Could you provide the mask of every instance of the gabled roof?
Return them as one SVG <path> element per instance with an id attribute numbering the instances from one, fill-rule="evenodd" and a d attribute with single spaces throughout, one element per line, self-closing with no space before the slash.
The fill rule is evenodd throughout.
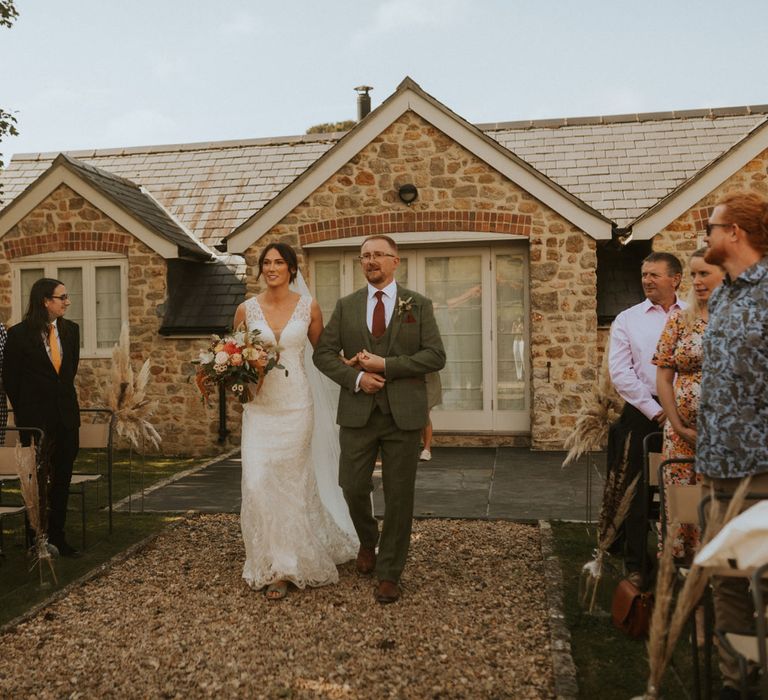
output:
<path id="1" fill-rule="evenodd" d="M 633 224 L 633 236 L 637 239 L 649 239 L 659 231 L 702 199 L 731 176 L 768 148 L 768 120 L 764 120 L 750 133 L 703 168 L 698 171 L 683 184 L 641 215 Z"/>
<path id="2" fill-rule="evenodd" d="M 60 153 L 45 171 L 30 184 L 0 214 L 0 237 L 4 234 L 31 210 L 60 185 L 65 184 L 99 207 L 106 214 L 166 258 L 183 256 L 209 260 L 212 254 L 166 212 L 150 193 L 128 180 Z M 107 206 L 95 201 L 99 194 L 106 198 Z"/>
<path id="3" fill-rule="evenodd" d="M 759 106 L 610 116 L 479 125 L 485 132 L 622 227 L 630 226 L 649 209 L 693 178 L 706 166 L 752 133 L 758 126 L 767 123 L 768 105 Z"/>
<path id="4" fill-rule="evenodd" d="M 412 111 L 545 204 L 595 238 L 610 239 L 612 226 L 610 220 L 547 177 L 528 163 L 490 138 L 421 89 L 411 78 L 405 78 L 392 95 L 347 133 L 330 149 L 275 198 L 232 232 L 227 238 L 227 249 L 238 254 L 244 251 L 338 170 L 406 112 Z"/>
<path id="5" fill-rule="evenodd" d="M 73 151 L 67 155 L 134 182 L 149 191 L 163 207 L 205 245 L 212 247 L 219 244 L 231 231 L 264 206 L 313 163 L 340 138 L 342 134 L 320 134 L 303 136 L 83 151 Z M 49 167 L 56 154 L 40 153 L 14 155 L 6 170 L 0 174 L 3 187 L 0 197 L 4 203 L 10 202 Z"/>

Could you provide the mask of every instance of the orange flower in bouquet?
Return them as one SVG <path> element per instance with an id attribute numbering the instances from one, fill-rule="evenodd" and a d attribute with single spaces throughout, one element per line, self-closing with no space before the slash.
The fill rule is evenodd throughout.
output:
<path id="1" fill-rule="evenodd" d="M 280 363 L 279 347 L 270 342 L 259 339 L 260 331 L 256 329 L 249 331 L 242 325 L 224 337 L 213 335 L 209 347 L 201 352 L 195 363 L 199 365 L 196 374 L 195 381 L 205 403 L 208 403 L 213 389 L 217 385 L 223 385 L 233 393 L 244 404 L 252 399 L 251 391 L 258 393 L 267 373 L 274 369 L 281 369 L 288 373 Z"/>

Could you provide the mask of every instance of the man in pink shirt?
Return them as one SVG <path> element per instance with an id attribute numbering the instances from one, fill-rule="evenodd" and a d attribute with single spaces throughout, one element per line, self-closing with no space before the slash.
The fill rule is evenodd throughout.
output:
<path id="1" fill-rule="evenodd" d="M 672 310 L 685 307 L 685 303 L 678 300 L 676 293 L 682 278 L 682 267 L 679 259 L 670 253 L 654 252 L 644 259 L 641 269 L 643 291 L 647 299 L 619 314 L 611 326 L 609 357 L 609 372 L 616 390 L 626 402 L 617 426 L 618 434 L 624 436 L 631 432 L 628 456 L 628 483 L 643 469 L 643 439 L 650 433 L 661 431 L 666 418 L 656 396 L 656 368 L 651 361 L 668 316 Z M 641 571 L 647 537 L 646 522 L 642 491 L 638 487 L 624 525 L 624 561 L 627 578 L 640 588 L 644 586 L 647 572 Z M 624 452 L 622 438 L 619 456 Z"/>

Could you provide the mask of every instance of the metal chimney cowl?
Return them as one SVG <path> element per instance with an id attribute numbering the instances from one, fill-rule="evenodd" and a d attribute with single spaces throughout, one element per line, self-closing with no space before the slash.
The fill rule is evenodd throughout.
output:
<path id="1" fill-rule="evenodd" d="M 354 88 L 358 95 L 357 100 L 357 121 L 359 122 L 371 112 L 371 99 L 369 93 L 374 87 L 371 86 L 362 85 Z"/>

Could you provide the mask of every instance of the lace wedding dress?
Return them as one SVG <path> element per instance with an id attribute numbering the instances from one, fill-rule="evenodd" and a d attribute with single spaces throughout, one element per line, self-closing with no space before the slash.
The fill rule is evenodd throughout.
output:
<path id="1" fill-rule="evenodd" d="M 289 374 L 275 368 L 266 376 L 261 389 L 244 407 L 242 419 L 242 491 L 241 526 L 246 553 L 243 577 L 255 590 L 277 580 L 289 580 L 300 588 L 338 582 L 336 565 L 352 559 L 357 552 L 358 542 L 339 488 L 334 482 L 338 467 L 338 455 L 328 454 L 328 449 L 312 448 L 313 434 L 324 433 L 325 439 L 314 440 L 321 445 L 328 442 L 327 433 L 335 427 L 334 416 L 321 415 L 329 423 L 320 430 L 316 427 L 313 395 L 305 365 L 305 355 L 312 297 L 302 294 L 289 321 L 278 339 L 274 335 L 255 296 L 245 303 L 248 329 L 258 329 L 265 340 L 278 341 L 281 348 L 280 361 Z M 331 512 L 321 500 L 316 470 L 324 476 L 323 493 Z"/>

